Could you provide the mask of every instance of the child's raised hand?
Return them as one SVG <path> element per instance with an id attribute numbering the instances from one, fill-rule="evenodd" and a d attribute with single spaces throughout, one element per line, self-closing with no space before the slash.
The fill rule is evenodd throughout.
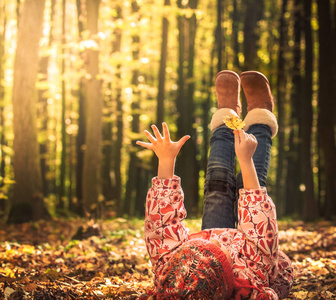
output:
<path id="1" fill-rule="evenodd" d="M 154 136 L 145 129 L 145 133 L 150 143 L 146 143 L 141 141 L 137 141 L 136 144 L 149 149 L 153 150 L 159 159 L 159 160 L 163 161 L 167 160 L 168 161 L 174 160 L 178 153 L 181 148 L 184 144 L 184 143 L 191 137 L 187 135 L 181 138 L 178 142 L 174 142 L 170 140 L 170 136 L 168 127 L 166 123 L 162 123 L 163 131 L 163 135 L 162 137 L 157 127 L 153 124 L 151 127 L 154 133 Z"/>
<path id="2" fill-rule="evenodd" d="M 254 135 L 246 133 L 244 130 L 234 130 L 235 140 L 235 148 L 236 154 L 240 164 L 251 161 L 253 155 L 256 149 L 258 143 Z"/>

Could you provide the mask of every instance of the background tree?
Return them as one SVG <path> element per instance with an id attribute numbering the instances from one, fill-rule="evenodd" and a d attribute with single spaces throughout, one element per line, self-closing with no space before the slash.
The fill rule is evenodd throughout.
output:
<path id="1" fill-rule="evenodd" d="M 0 153 L 1 157 L 0 162 L 0 191 L 4 185 L 4 180 L 6 175 L 5 172 L 5 157 L 4 148 L 6 145 L 4 125 L 4 118 L 5 120 L 4 111 L 4 86 L 0 83 Z M 5 57 L 4 53 L 5 35 L 6 22 L 7 22 L 6 18 L 5 9 L 5 3 L 1 2 L 0 9 L 0 20 L 3 20 L 0 26 L 0 82 L 4 81 L 3 80 L 4 76 L 4 61 Z M 4 214 L 5 208 L 5 195 L 0 193 L 0 215 Z"/>
<path id="2" fill-rule="evenodd" d="M 77 92 L 78 104 L 78 130 L 76 140 L 76 158 L 77 156 L 76 165 L 76 204 L 71 201 L 70 209 L 78 214 L 82 216 L 84 215 L 83 184 L 83 176 L 84 154 L 85 141 L 86 131 L 85 121 L 86 103 L 85 80 L 84 76 L 80 76 L 79 81 Z M 84 40 L 83 39 L 83 33 L 85 28 L 84 23 L 84 14 L 82 6 L 84 5 L 83 0 L 76 0 L 78 35 L 80 41 Z"/>
<path id="3" fill-rule="evenodd" d="M 98 35 L 99 1 L 93 0 L 87 0 L 86 4 L 87 12 L 87 27 L 90 34 L 91 43 L 90 47 L 86 49 L 87 69 L 87 89 L 86 122 L 86 140 L 84 157 L 83 180 L 83 196 L 85 211 L 96 217 L 100 215 L 100 211 L 98 210 L 99 198 L 101 187 L 100 183 L 101 161 L 102 117 L 101 81 L 99 78 L 99 56 Z"/>
<path id="4" fill-rule="evenodd" d="M 27 0 L 23 5 L 18 32 L 18 37 L 14 68 L 13 98 L 14 128 L 14 141 L 13 146 L 15 155 L 14 164 L 15 184 L 11 210 L 8 221 L 11 222 L 20 222 L 50 217 L 43 202 L 43 195 L 38 143 L 37 138 L 35 96 L 35 82 L 38 69 L 38 58 L 39 42 L 42 34 L 43 16 L 45 0 Z"/>
<path id="5" fill-rule="evenodd" d="M 301 167 L 301 181 L 303 185 L 303 191 L 304 217 L 307 219 L 313 219 L 317 217 L 318 213 L 318 209 L 315 198 L 312 162 L 312 137 L 313 115 L 312 97 L 313 93 L 313 46 L 311 22 L 311 18 L 312 0 L 305 0 L 307 1 L 302 1 L 304 10 L 304 27 L 305 49 L 305 67 L 303 97 L 301 98 L 300 117 L 300 151 L 301 161 L 300 159 Z"/>
<path id="6" fill-rule="evenodd" d="M 334 97 L 333 92 L 333 71 L 332 67 L 334 54 L 334 50 L 330 46 L 330 37 L 332 33 L 331 26 L 331 8 L 329 0 L 318 0 L 319 34 L 319 105 L 318 126 L 318 130 L 323 159 L 323 166 L 325 170 L 324 178 L 325 190 L 325 204 L 324 208 L 326 217 L 330 218 L 335 210 L 336 205 L 333 197 L 336 191 L 336 171 L 335 173 L 336 164 L 335 155 L 336 151 L 335 140 L 334 119 L 335 117 L 333 113 L 335 104 L 329 101 L 329 99 Z"/>

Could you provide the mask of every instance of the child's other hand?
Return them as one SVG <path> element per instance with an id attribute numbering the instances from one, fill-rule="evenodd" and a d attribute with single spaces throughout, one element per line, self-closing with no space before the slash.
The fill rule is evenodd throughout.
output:
<path id="1" fill-rule="evenodd" d="M 245 162 L 250 162 L 255 151 L 258 143 L 256 139 L 253 134 L 248 134 L 243 130 L 234 130 L 235 140 L 235 148 L 236 154 L 240 164 L 247 163 Z"/>
<path id="2" fill-rule="evenodd" d="M 149 149 L 153 150 L 160 161 L 174 161 L 179 151 L 184 144 L 191 136 L 185 136 L 181 138 L 178 142 L 173 142 L 170 140 L 170 136 L 168 127 L 166 123 L 162 123 L 163 131 L 163 135 L 162 137 L 157 127 L 153 124 L 151 127 L 154 133 L 154 136 L 145 129 L 145 133 L 148 139 L 152 143 L 146 143 L 141 141 L 137 141 L 136 144 Z"/>

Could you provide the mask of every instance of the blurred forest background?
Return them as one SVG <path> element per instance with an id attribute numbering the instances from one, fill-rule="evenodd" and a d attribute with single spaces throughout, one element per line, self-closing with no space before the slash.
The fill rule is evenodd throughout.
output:
<path id="1" fill-rule="evenodd" d="M 172 140 L 188 134 L 193 137 L 183 148 L 177 160 L 176 174 L 182 177 L 186 207 L 190 215 L 199 216 L 202 211 L 203 190 L 210 136 L 208 124 L 216 107 L 214 77 L 219 70 L 228 69 L 240 72 L 253 69 L 262 72 L 269 78 L 276 101 L 275 113 L 279 122 L 279 132 L 273 143 L 268 189 L 278 207 L 278 215 L 309 220 L 320 218 L 333 218 L 336 214 L 336 147 L 335 140 L 336 118 L 336 0 L 132 0 L 126 1 L 102 0 L 0 0 L 0 212 L 2 219 L 14 224 L 54 216 L 80 215 L 88 217 L 143 216 L 145 197 L 151 179 L 156 173 L 156 160 L 151 152 L 135 145 L 136 140 L 145 138 L 143 130 L 165 121 L 170 125 Z"/>

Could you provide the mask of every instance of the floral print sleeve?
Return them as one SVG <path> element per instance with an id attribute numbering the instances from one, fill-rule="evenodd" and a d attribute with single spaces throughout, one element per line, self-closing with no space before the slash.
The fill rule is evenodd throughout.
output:
<path id="1" fill-rule="evenodd" d="M 240 190 L 239 207 L 238 211 L 239 219 L 238 229 L 244 234 L 246 242 L 242 249 L 242 250 L 247 257 L 253 261 L 259 260 L 260 256 L 262 260 L 257 262 L 271 268 L 277 264 L 278 256 L 278 231 L 275 206 L 271 198 L 267 194 L 266 188 L 262 187 L 261 189 L 249 190 Z"/>
<path id="2" fill-rule="evenodd" d="M 176 176 L 171 179 L 160 179 L 156 177 L 152 179 L 152 185 L 147 194 L 146 205 L 145 228 L 145 238 L 147 249 L 151 262 L 155 269 L 158 260 L 167 254 L 187 240 L 188 236 L 188 233 L 182 221 L 186 216 L 187 214 L 183 203 L 184 197 L 180 182 L 180 178 Z"/>

